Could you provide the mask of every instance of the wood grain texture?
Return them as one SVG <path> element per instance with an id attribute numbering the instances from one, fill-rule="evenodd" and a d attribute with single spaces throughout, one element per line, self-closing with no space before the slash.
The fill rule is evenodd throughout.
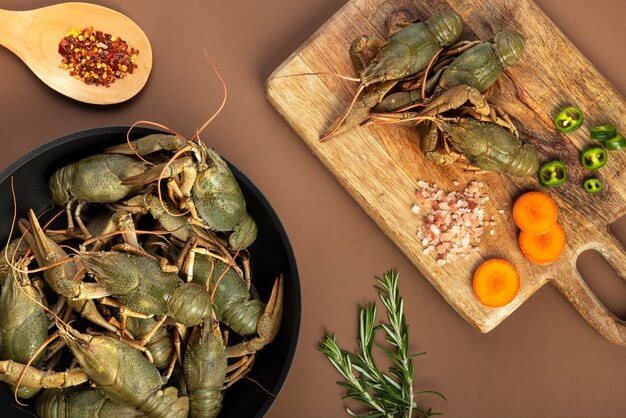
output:
<path id="1" fill-rule="evenodd" d="M 615 343 L 626 345 L 626 324 L 610 313 L 596 298 L 577 271 L 576 260 L 580 253 L 591 247 L 603 254 L 621 276 L 626 276 L 626 255 L 622 246 L 608 231 L 608 225 L 624 213 L 626 152 L 612 152 L 608 164 L 597 173 L 607 189 L 601 196 L 590 196 L 583 191 L 582 182 L 589 175 L 578 162 L 579 150 L 589 144 L 588 127 L 602 123 L 614 123 L 623 133 L 626 101 L 530 0 L 478 0 L 467 2 L 460 0 L 355 0 L 347 4 L 281 65 L 267 80 L 266 91 L 270 101 L 312 151 L 358 203 L 463 318 L 483 333 L 493 329 L 545 283 L 551 281 L 586 319 L 604 336 Z M 328 75 L 304 76 L 298 74 L 314 72 L 330 72 L 349 75 L 353 73 L 347 49 L 351 41 L 362 34 L 384 34 L 384 21 L 391 11 L 400 8 L 409 9 L 422 19 L 449 7 L 461 14 L 465 22 L 464 39 L 487 39 L 504 26 L 518 30 L 526 39 L 525 55 L 509 71 L 538 105 L 539 114 L 517 101 L 512 82 L 503 78 L 490 98 L 491 102 L 503 108 L 512 118 L 524 138 L 536 146 L 542 163 L 557 158 L 567 163 L 571 178 L 566 185 L 548 191 L 560 207 L 559 220 L 565 229 L 568 240 L 565 252 L 558 262 L 548 266 L 533 266 L 520 255 L 517 244 L 517 232 L 510 215 L 515 198 L 525 191 L 542 188 L 535 177 L 516 178 L 490 173 L 477 176 L 454 166 L 436 166 L 421 157 L 415 131 L 408 128 L 384 126 L 359 127 L 323 143 L 318 142 L 319 135 L 346 109 L 357 85 Z M 452 182 L 457 179 L 463 185 L 475 178 L 483 182 L 491 198 L 486 209 L 487 218 L 493 213 L 497 223 L 493 236 L 487 235 L 468 260 L 461 259 L 438 268 L 434 255 L 424 253 L 416 234 L 423 217 L 412 212 L 418 180 L 436 183 L 445 190 L 460 190 Z M 471 276 L 481 261 L 493 257 L 507 258 L 516 266 L 522 278 L 520 293 L 509 305 L 501 308 L 486 308 L 471 293 Z M 557 134 L 548 121 L 563 107 L 570 104 L 581 106 L 586 118 L 585 128 L 567 136 Z"/>
<path id="2" fill-rule="evenodd" d="M 79 101 L 92 104 L 111 104 L 123 102 L 135 96 L 144 86 L 148 79 L 152 66 L 152 50 L 148 38 L 138 25 L 126 16 L 111 9 L 93 4 L 75 2 L 65 3 L 27 11 L 10 11 L 0 9 L 0 44 L 13 52 L 45 83 L 58 92 Z M 71 27 L 79 29 L 89 27 L 122 38 L 131 46 L 138 50 L 137 61 L 137 68 L 125 78 L 112 83 L 109 87 L 89 85 L 70 76 L 68 72 L 60 67 L 62 58 L 58 51 L 59 43 Z"/>

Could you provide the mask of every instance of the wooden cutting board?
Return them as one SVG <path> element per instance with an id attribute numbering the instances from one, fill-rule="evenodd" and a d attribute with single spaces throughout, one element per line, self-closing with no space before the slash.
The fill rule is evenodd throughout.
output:
<path id="1" fill-rule="evenodd" d="M 313 152 L 384 232 L 403 252 L 461 316 L 482 332 L 488 332 L 507 317 L 545 283 L 552 282 L 580 313 L 604 336 L 615 343 L 626 345 L 626 323 L 612 315 L 598 300 L 577 271 L 576 260 L 580 253 L 591 248 L 603 254 L 621 276 L 626 276 L 626 255 L 622 246 L 608 230 L 608 225 L 624 213 L 626 151 L 610 152 L 608 164 L 596 173 L 606 186 L 602 195 L 590 196 L 582 189 L 582 181 L 590 175 L 578 162 L 579 150 L 592 142 L 588 137 L 588 127 L 603 123 L 613 123 L 625 134 L 626 101 L 572 44 L 531 0 L 355 0 L 348 3 L 282 64 L 267 80 L 266 89 L 270 101 Z M 526 39 L 525 55 L 509 70 L 538 106 L 538 112 L 517 101 L 512 83 L 504 77 L 488 100 L 508 112 L 524 138 L 536 146 L 542 163 L 555 159 L 566 161 L 570 177 L 567 184 L 548 191 L 560 208 L 559 222 L 563 225 L 568 240 L 565 252 L 557 263 L 547 266 L 532 265 L 520 254 L 517 243 L 517 230 L 510 215 L 515 198 L 527 190 L 543 190 L 534 177 L 517 178 L 491 173 L 477 175 L 456 166 L 437 166 L 425 160 L 420 154 L 416 131 L 411 128 L 380 126 L 358 127 L 321 144 L 318 139 L 331 123 L 340 116 L 353 97 L 357 84 L 327 75 L 282 76 L 315 72 L 330 72 L 354 76 L 348 51 L 351 41 L 362 34 L 377 34 L 384 39 L 386 17 L 394 10 L 405 7 L 424 20 L 436 12 L 451 8 L 463 16 L 465 27 L 462 39 L 487 39 L 500 29 L 506 27 L 518 30 Z M 422 224 L 423 213 L 416 214 L 410 209 L 419 202 L 415 196 L 418 180 L 437 184 L 446 191 L 459 190 L 473 178 L 482 181 L 490 198 L 485 214 L 495 217 L 494 235 L 487 234 L 470 258 L 437 267 L 434 254 L 425 254 L 416 232 Z M 476 301 L 471 288 L 471 276 L 481 261 L 493 257 L 502 257 L 512 262 L 521 273 L 521 289 L 514 301 L 502 308 L 488 308 Z M 585 114 L 585 127 L 567 136 L 558 134 L 548 122 L 562 108 L 571 104 L 579 106 Z"/>

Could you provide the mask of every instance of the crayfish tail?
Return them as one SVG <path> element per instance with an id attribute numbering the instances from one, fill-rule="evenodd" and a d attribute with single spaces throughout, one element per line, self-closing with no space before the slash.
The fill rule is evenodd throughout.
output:
<path id="1" fill-rule="evenodd" d="M 190 393 L 190 417 L 215 417 L 221 409 L 223 396 L 221 390 L 226 380 L 226 374 L 228 369 L 224 344 L 218 322 L 214 319 L 210 319 L 194 329 L 189 339 L 184 358 L 184 378 Z"/>
<path id="2" fill-rule="evenodd" d="M 148 417 L 155 418 L 187 418 L 189 411 L 189 398 L 186 396 L 178 397 L 178 389 L 170 386 L 161 391 L 157 391 L 138 407 L 138 409 L 145 413 Z"/>

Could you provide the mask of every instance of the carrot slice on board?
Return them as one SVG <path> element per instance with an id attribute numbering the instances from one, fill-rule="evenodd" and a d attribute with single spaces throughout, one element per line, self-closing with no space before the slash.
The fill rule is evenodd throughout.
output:
<path id="1" fill-rule="evenodd" d="M 547 232 L 543 234 L 531 234 L 521 231 L 518 238 L 519 247 L 524 257 L 534 264 L 548 264 L 554 262 L 559 259 L 564 250 L 566 242 L 566 237 L 563 228 L 557 223 Z"/>
<path id="2" fill-rule="evenodd" d="M 537 191 L 532 191 L 524 194 L 518 198 L 514 205 L 512 213 L 516 225 L 523 231 L 528 233 L 541 234 L 545 233 L 552 228 L 557 221 L 558 213 L 558 209 L 556 204 L 552 198 L 545 193 Z"/>
<path id="3" fill-rule="evenodd" d="M 493 258 L 482 263 L 474 273 L 472 285 L 474 293 L 478 300 L 484 305 L 491 307 L 501 307 L 511 302 L 519 292 L 520 284 L 519 274 L 513 265 L 509 262 L 503 259 Z"/>

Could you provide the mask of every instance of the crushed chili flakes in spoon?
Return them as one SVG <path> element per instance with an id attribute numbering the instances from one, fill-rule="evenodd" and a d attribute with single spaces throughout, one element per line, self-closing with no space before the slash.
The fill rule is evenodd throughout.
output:
<path id="1" fill-rule="evenodd" d="M 108 87 L 117 79 L 121 79 L 132 73 L 137 66 L 136 62 L 139 51 L 134 48 L 121 38 L 101 31 L 95 31 L 91 26 L 80 30 L 72 27 L 60 42 L 58 51 L 63 57 L 61 67 L 67 70 L 71 76 L 90 85 L 99 85 Z"/>

